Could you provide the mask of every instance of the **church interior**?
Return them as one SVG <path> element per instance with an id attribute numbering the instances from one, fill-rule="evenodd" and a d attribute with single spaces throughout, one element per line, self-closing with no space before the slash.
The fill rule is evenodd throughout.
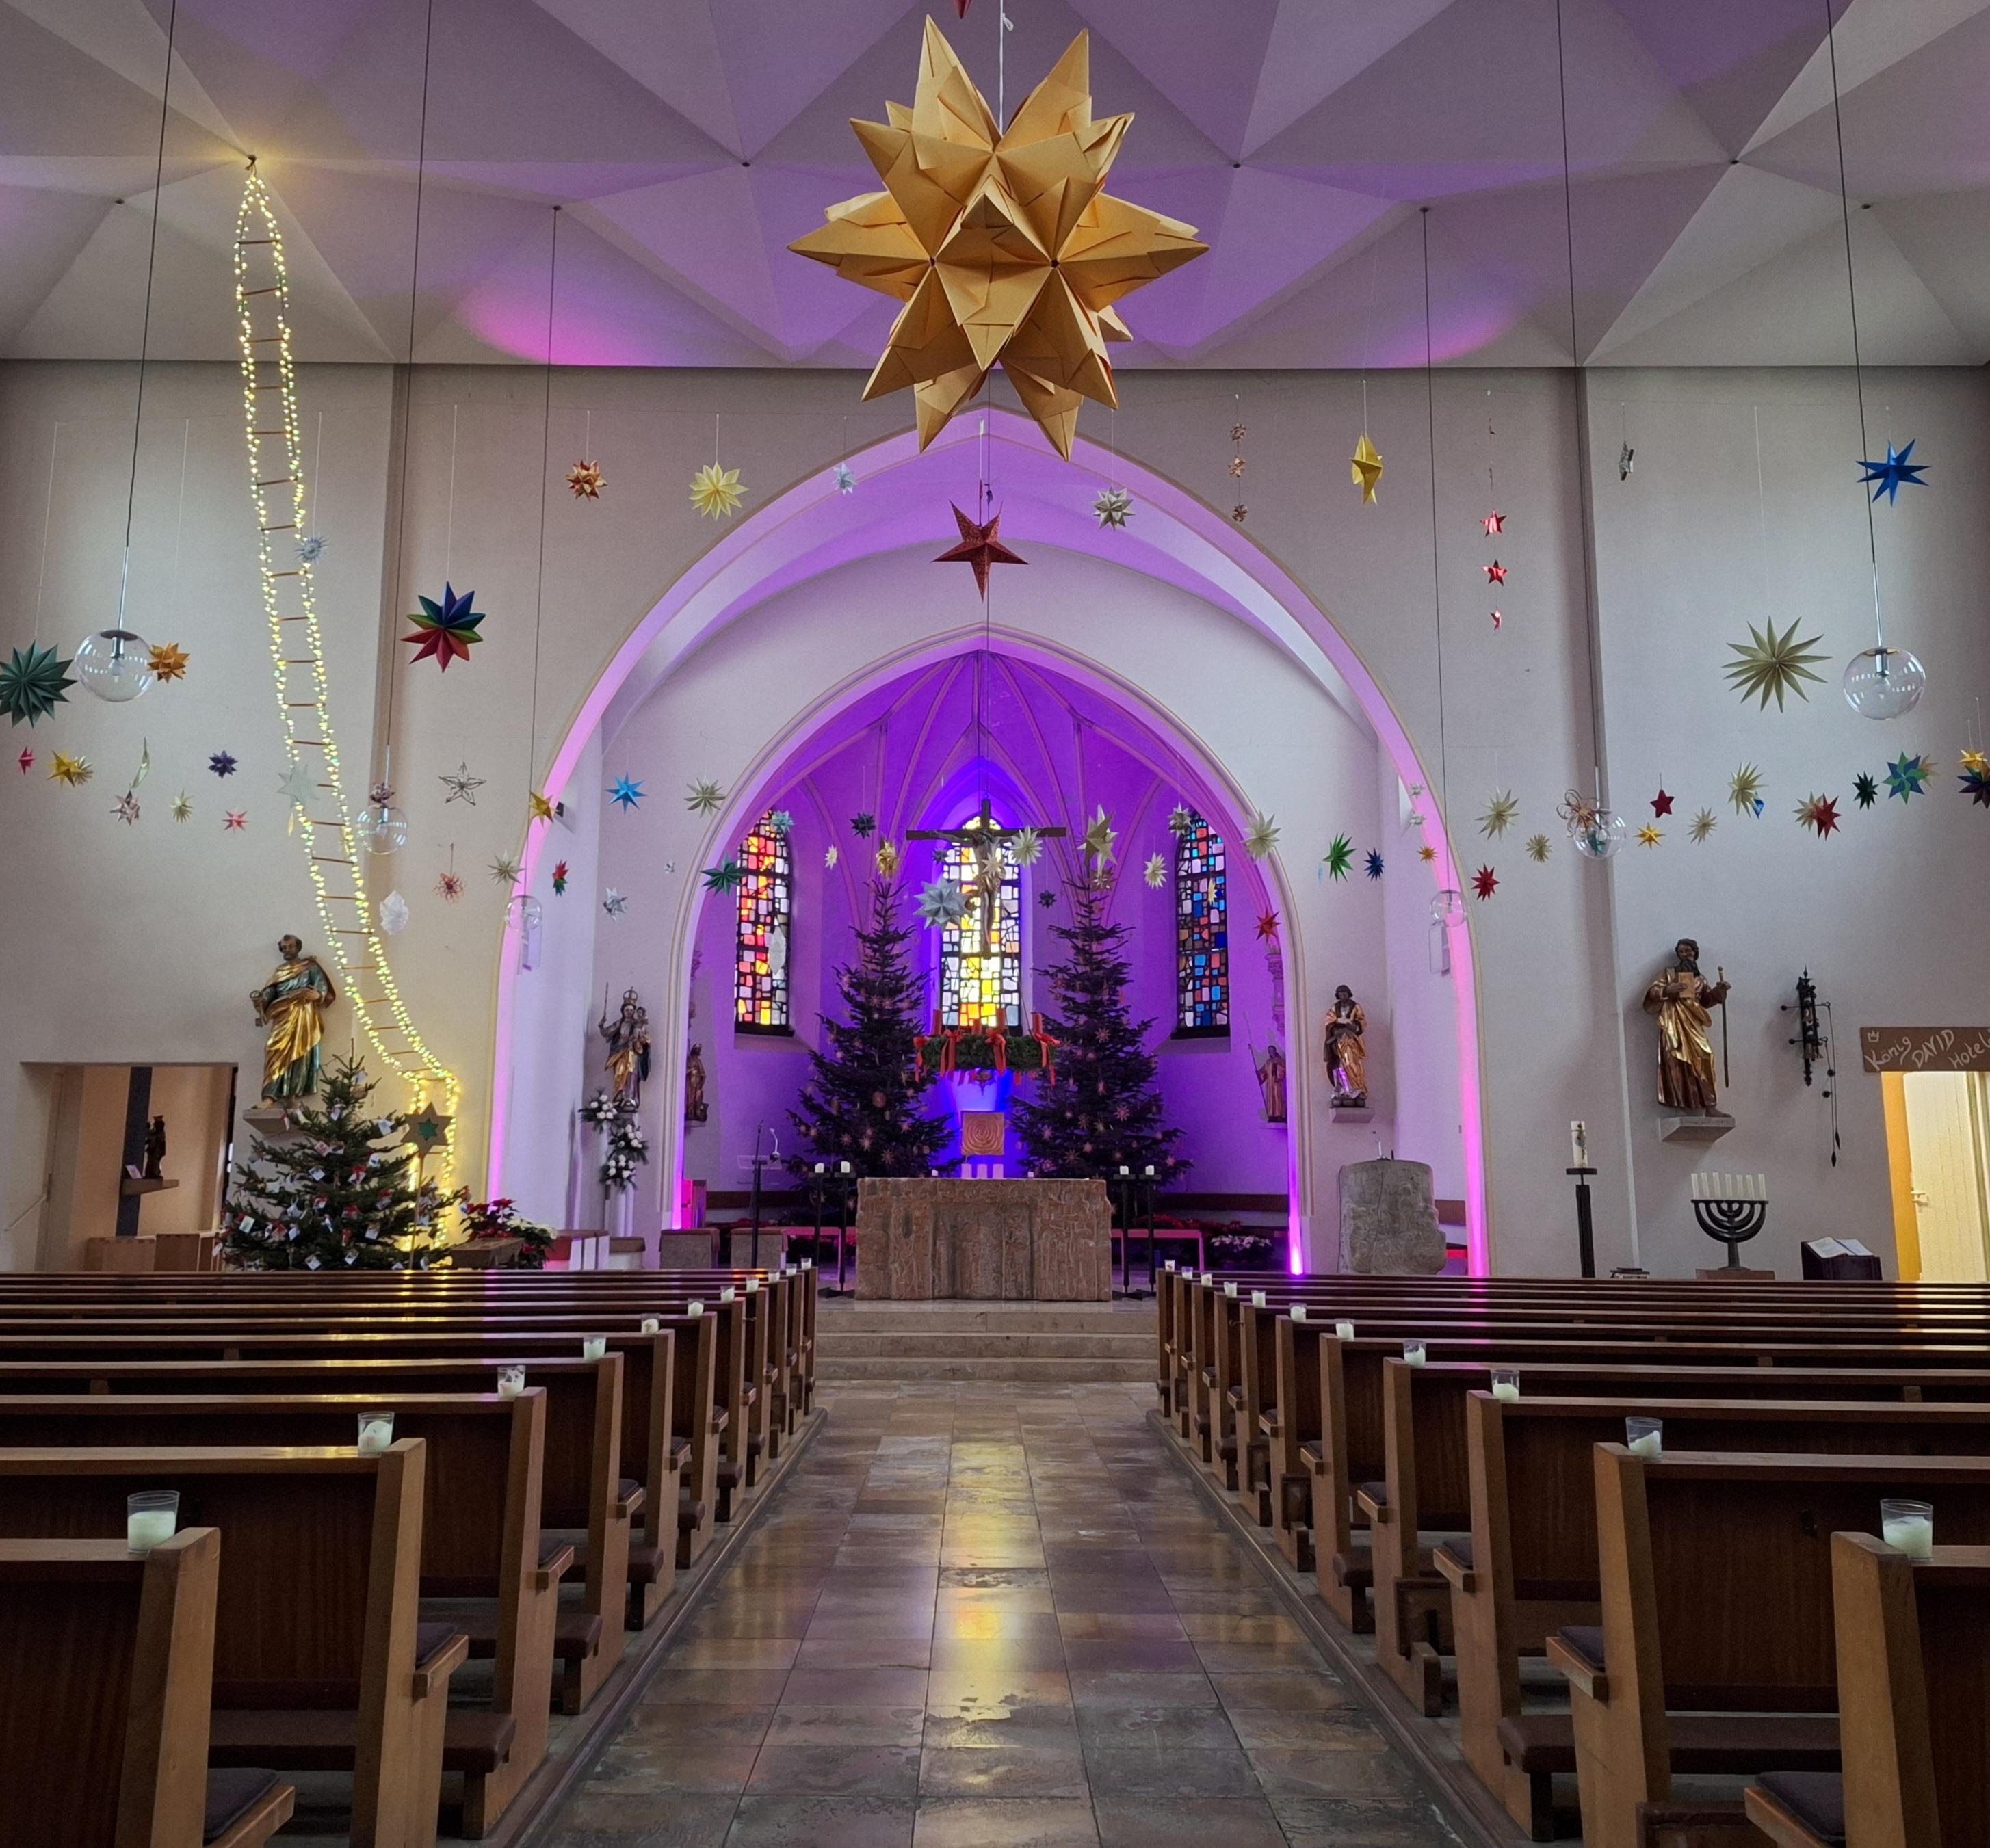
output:
<path id="1" fill-rule="evenodd" d="M 1990 1847 L 1990 1026 L 1988 519 L 1961 492 L 1990 473 L 1990 185 L 1975 123 L 1990 62 L 1985 0 L 0 0 L 0 1847 L 1045 1848 Z"/>

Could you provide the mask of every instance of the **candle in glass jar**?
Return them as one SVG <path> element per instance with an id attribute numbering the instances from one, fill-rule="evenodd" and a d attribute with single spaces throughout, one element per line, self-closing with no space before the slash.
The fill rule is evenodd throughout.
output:
<path id="1" fill-rule="evenodd" d="M 1625 1419 L 1627 1446 L 1632 1453 L 1652 1460 L 1662 1458 L 1662 1421 L 1653 1418 L 1632 1416 Z"/>
<path id="2" fill-rule="evenodd" d="M 500 1369 L 498 1377 L 498 1391 L 499 1397 L 509 1399 L 518 1398 L 525 1389 L 526 1375 L 524 1367 L 513 1366 Z"/>
<path id="3" fill-rule="evenodd" d="M 1335 1326 L 1335 1333 L 1337 1338 L 1343 1341 L 1355 1338 L 1355 1325 L 1351 1321 L 1336 1321 Z"/>
<path id="4" fill-rule="evenodd" d="M 1302 1322 L 1307 1320 L 1307 1306 L 1302 1302 L 1291 1305 L 1290 1315 L 1292 1320 L 1296 1322 Z"/>
<path id="5" fill-rule="evenodd" d="M 379 1455 L 388 1450 L 392 1443 L 394 1416 L 389 1412 L 367 1412 L 358 1416 L 357 1450 L 361 1456 Z"/>
<path id="6" fill-rule="evenodd" d="M 591 1361 L 598 1360 L 605 1357 L 606 1351 L 606 1338 L 603 1336 L 589 1336 L 583 1339 L 582 1358 Z"/>
<path id="7" fill-rule="evenodd" d="M 660 1331 L 661 1327 L 660 1319 L 655 1317 L 646 1317 L 640 1322 L 640 1331 L 644 1334 L 654 1334 Z"/>
<path id="8" fill-rule="evenodd" d="M 725 1286 L 721 1288 L 719 1300 L 722 1304 L 731 1303 L 736 1299 L 736 1290 L 732 1286 Z"/>
<path id="9" fill-rule="evenodd" d="M 1496 1400 L 1508 1403 L 1517 1402 L 1520 1395 L 1518 1369 L 1501 1368 L 1492 1369 L 1490 1381 L 1491 1392 Z"/>
<path id="10" fill-rule="evenodd" d="M 1888 1499 L 1881 1504 L 1883 1538 L 1886 1544 L 1912 1558 L 1927 1559 L 1931 1556 L 1933 1545 L 1933 1510 L 1931 1504 L 1916 1500 Z"/>
<path id="11" fill-rule="evenodd" d="M 1411 1366 L 1423 1366 L 1427 1361 L 1427 1348 L 1425 1341 L 1416 1340 L 1405 1340 L 1403 1344 L 1403 1358 Z"/>
<path id="12" fill-rule="evenodd" d="M 1223 1287 L 1224 1292 L 1226 1297 L 1234 1298 L 1238 1293 L 1238 1286 L 1234 1282 L 1225 1282 Z"/>
<path id="13" fill-rule="evenodd" d="M 140 1491 L 127 1496 L 127 1545 L 133 1552 L 144 1552 L 172 1538 L 177 1529 L 178 1493 L 173 1490 Z"/>
<path id="14" fill-rule="evenodd" d="M 686 1311 L 687 1315 L 694 1317 L 701 1316 L 705 1311 L 705 1304 L 701 1300 L 694 1300 L 687 1304 Z"/>
<path id="15" fill-rule="evenodd" d="M 1251 1300 L 1253 1307 L 1262 1308 L 1267 1307 L 1268 1300 L 1266 1291 L 1255 1289 L 1251 1294 Z"/>
<path id="16" fill-rule="evenodd" d="M 745 1289 L 747 1294 L 751 1295 L 758 1292 L 760 1280 L 755 1277 L 749 1277 L 745 1280 Z"/>

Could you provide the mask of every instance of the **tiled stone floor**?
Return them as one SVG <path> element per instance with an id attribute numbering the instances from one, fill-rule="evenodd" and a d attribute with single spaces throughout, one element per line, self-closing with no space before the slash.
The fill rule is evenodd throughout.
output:
<path id="1" fill-rule="evenodd" d="M 1346 1690 L 1275 1605 L 1250 1560 L 1200 1504 L 1143 1418 L 1151 1387 L 847 1385 L 825 1393 L 829 1424 L 545 1841 L 555 1848 L 1439 1848 L 1452 1840 Z"/>

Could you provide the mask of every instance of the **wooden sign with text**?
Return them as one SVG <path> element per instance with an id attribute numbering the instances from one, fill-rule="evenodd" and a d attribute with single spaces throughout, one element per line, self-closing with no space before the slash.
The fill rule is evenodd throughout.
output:
<path id="1" fill-rule="evenodd" d="M 1865 1027 L 1859 1029 L 1863 1064 L 1868 1072 L 1990 1072 L 1990 1026 L 1906 1027 Z"/>

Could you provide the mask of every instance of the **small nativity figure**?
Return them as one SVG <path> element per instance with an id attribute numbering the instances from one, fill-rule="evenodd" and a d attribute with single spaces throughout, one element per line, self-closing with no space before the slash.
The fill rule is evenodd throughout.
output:
<path id="1" fill-rule="evenodd" d="M 597 1029 L 607 1046 L 606 1063 L 615 1099 L 633 1106 L 640 1103 L 641 1083 L 649 1077 L 651 1040 L 646 1010 L 640 1004 L 637 991 L 633 986 L 625 992 L 618 1014 L 611 1018 L 605 1007 Z"/>
<path id="2" fill-rule="evenodd" d="M 320 1086 L 324 1011 L 337 999 L 334 984 L 316 958 L 304 954 L 301 938 L 287 934 L 279 942 L 280 965 L 267 985 L 250 993 L 257 1024 L 266 1029 L 265 1070 L 261 1094 L 263 1100 L 280 1101 L 316 1095 Z"/>
<path id="3" fill-rule="evenodd" d="M 1265 1122 L 1278 1125 L 1288 1122 L 1286 1078 L 1288 1061 L 1275 1041 L 1268 1045 L 1263 1060 L 1256 1067 L 1256 1075 L 1261 1087 Z"/>
<path id="4" fill-rule="evenodd" d="M 1700 972 L 1696 941 L 1681 938 L 1676 945 L 1674 962 L 1649 985 L 1643 999 L 1643 1009 L 1656 1018 L 1659 1039 L 1659 1099 L 1663 1106 L 1676 1111 L 1718 1114 L 1715 1063 L 1711 1038 L 1710 1007 L 1725 1005 L 1731 985 L 1723 978 L 1709 983 Z"/>
<path id="5" fill-rule="evenodd" d="M 1347 985 L 1336 986 L 1334 1001 L 1325 1021 L 1325 1056 L 1333 1086 L 1333 1104 L 1338 1107 L 1366 1108 L 1368 1100 L 1366 1070 L 1365 1013 Z"/>

